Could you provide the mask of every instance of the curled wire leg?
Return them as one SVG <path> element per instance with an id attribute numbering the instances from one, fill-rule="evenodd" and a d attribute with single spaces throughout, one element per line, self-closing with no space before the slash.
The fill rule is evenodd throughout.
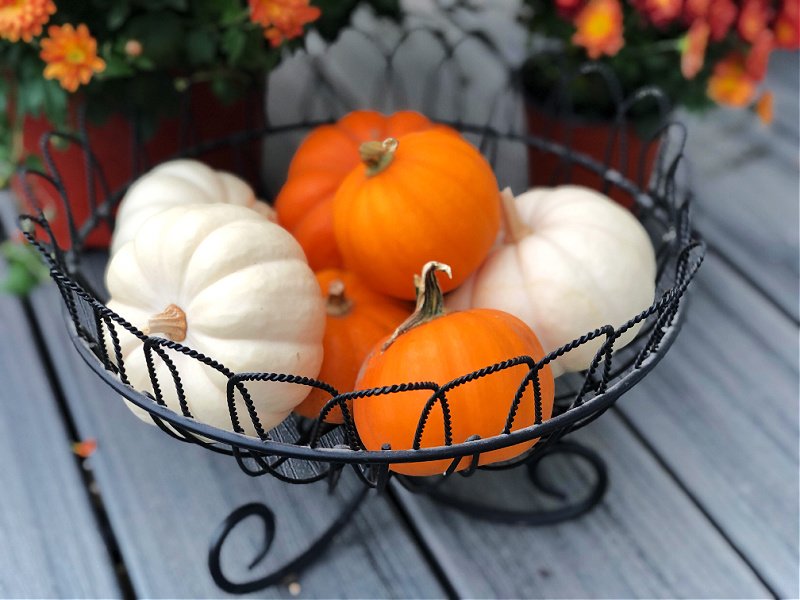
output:
<path id="1" fill-rule="evenodd" d="M 561 502 L 556 508 L 526 511 L 505 509 L 465 500 L 446 493 L 437 488 L 432 489 L 427 492 L 430 497 L 441 504 L 454 508 L 471 516 L 493 522 L 521 524 L 532 526 L 555 524 L 581 516 L 596 506 L 602 499 L 608 487 L 608 475 L 605 463 L 597 453 L 589 448 L 574 442 L 561 441 L 548 448 L 527 463 L 528 475 L 534 486 L 542 493 Z M 548 457 L 557 455 L 571 455 L 582 459 L 590 466 L 593 473 L 590 489 L 579 499 L 571 501 L 566 494 L 541 478 L 539 471 L 541 463 Z"/>
<path id="2" fill-rule="evenodd" d="M 243 594 L 260 590 L 270 586 L 284 582 L 301 572 L 321 555 L 336 535 L 350 520 L 365 498 L 370 488 L 363 487 L 347 504 L 332 524 L 299 555 L 284 565 L 264 576 L 250 581 L 240 582 L 231 581 L 222 571 L 221 560 L 222 547 L 230 534 L 241 522 L 251 517 L 258 517 L 264 523 L 264 535 L 263 546 L 247 567 L 252 570 L 265 558 L 271 548 L 275 537 L 276 527 L 275 515 L 271 509 L 262 503 L 249 503 L 234 510 L 218 527 L 212 538 L 208 558 L 208 567 L 214 581 L 224 591 L 236 594 Z"/>

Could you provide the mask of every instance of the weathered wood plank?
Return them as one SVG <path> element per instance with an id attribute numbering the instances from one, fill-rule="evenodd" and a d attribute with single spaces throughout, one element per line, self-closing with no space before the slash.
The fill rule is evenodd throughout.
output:
<path id="1" fill-rule="evenodd" d="M 510 598 L 763 597 L 769 594 L 746 565 L 654 459 L 633 436 L 614 413 L 609 413 L 573 437 L 598 451 L 609 464 L 610 488 L 604 501 L 590 513 L 574 521 L 549 526 L 497 525 L 474 519 L 399 489 L 399 496 L 435 557 L 440 561 L 460 596 L 476 598 Z M 478 473 L 475 479 L 456 483 L 474 501 L 518 508 L 537 506 L 534 490 L 520 470 L 501 473 Z M 585 478 L 562 461 L 559 469 L 550 464 L 549 479 L 560 488 L 576 492 Z"/>
<path id="2" fill-rule="evenodd" d="M 90 498 L 71 448 L 71 443 L 43 366 L 37 354 L 21 303 L 16 298 L 0 294 L 0 458 L 0 597 L 119 597 L 121 593 L 114 574 L 114 568 L 91 507 Z M 0 278 L 5 274 L 5 266 L 0 260 Z"/>
<path id="3" fill-rule="evenodd" d="M 125 407 L 123 402 L 84 365 L 67 337 L 55 288 L 48 286 L 37 291 L 33 301 L 40 324 L 45 333 L 62 388 L 81 435 L 98 439 L 98 449 L 90 461 L 136 593 L 145 597 L 218 597 L 224 595 L 214 584 L 207 569 L 206 554 L 210 538 L 219 523 L 230 511 L 247 502 L 264 502 L 274 510 L 279 524 L 274 548 L 263 565 L 248 573 L 244 566 L 257 553 L 260 526 L 234 538 L 226 551 L 231 577 L 247 580 L 283 563 L 304 549 L 304 544 L 331 522 L 344 497 L 360 488 L 360 483 L 345 477 L 334 499 L 327 497 L 324 485 L 290 486 L 269 477 L 253 479 L 240 472 L 233 459 L 176 442 L 154 427 L 142 423 Z M 325 556 L 299 577 L 303 597 L 440 597 L 445 593 L 386 498 L 370 498 Z M 258 597 L 291 597 L 285 585 L 259 592 Z"/>
<path id="4" fill-rule="evenodd" d="M 798 57 L 796 53 L 776 53 L 772 61 L 767 86 L 775 91 L 776 121 L 772 128 L 766 128 L 744 111 L 715 111 L 712 116 L 685 116 L 689 129 L 687 153 L 693 174 L 693 184 L 696 194 L 696 226 L 715 248 L 740 269 L 791 317 L 798 321 L 798 263 L 800 203 L 800 165 L 798 161 L 798 68 Z"/>
<path id="5" fill-rule="evenodd" d="M 798 478 L 798 328 L 712 255 L 701 271 L 683 332 L 662 364 L 618 405 L 729 538 L 782 597 L 798 597 L 798 497 L 800 485 Z"/>

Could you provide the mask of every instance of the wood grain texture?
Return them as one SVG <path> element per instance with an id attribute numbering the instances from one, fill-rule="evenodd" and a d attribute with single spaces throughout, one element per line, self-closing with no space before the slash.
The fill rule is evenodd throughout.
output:
<path id="1" fill-rule="evenodd" d="M 33 342 L 21 304 L 17 299 L 0 293 L 0 462 L 0 597 L 82 597 L 87 598 L 120 596 L 111 560 L 99 531 L 76 459 L 71 451 L 71 443 Z M 0 277 L 5 275 L 5 266 L 0 260 Z"/>
<path id="2" fill-rule="evenodd" d="M 798 510 L 798 396 L 798 328 L 712 255 L 701 270 L 684 329 L 662 364 L 617 405 L 729 537 L 781 597 L 798 598 Z"/>
<path id="3" fill-rule="evenodd" d="M 604 501 L 590 513 L 574 521 L 550 526 L 497 525 L 470 518 L 403 490 L 398 493 L 435 557 L 439 560 L 460 596 L 474 598 L 755 598 L 769 595 L 748 567 L 613 413 L 609 413 L 573 437 L 598 451 L 609 464 L 610 488 Z M 501 473 L 478 473 L 474 479 L 456 483 L 471 500 L 519 508 L 536 506 L 535 492 L 520 470 Z M 576 493 L 588 477 L 565 462 L 550 466 L 549 478 L 556 486 Z"/>
<path id="4" fill-rule="evenodd" d="M 695 204 L 696 226 L 712 246 L 735 265 L 794 320 L 798 320 L 798 269 L 800 202 L 800 164 L 798 160 L 798 91 L 798 53 L 774 53 L 767 84 L 775 93 L 776 121 L 771 128 L 764 127 L 747 111 L 716 111 L 711 115 L 694 116 L 682 115 L 689 128 L 687 152 L 693 175 L 692 180 L 697 199 Z"/>
<path id="5" fill-rule="evenodd" d="M 243 530 L 232 537 L 222 556 L 231 578 L 246 580 L 286 562 L 305 548 L 305 544 L 329 524 L 346 497 L 361 487 L 353 478 L 344 478 L 333 499 L 327 496 L 324 485 L 290 486 L 270 477 L 250 478 L 240 471 L 233 459 L 172 440 L 157 428 L 140 422 L 123 403 L 80 359 L 67 336 L 55 288 L 49 286 L 39 289 L 32 299 L 68 403 L 82 436 L 97 438 L 98 447 L 91 464 L 135 591 L 143 597 L 219 597 L 225 595 L 214 585 L 206 566 L 208 543 L 217 526 L 232 510 L 247 502 L 265 502 L 275 513 L 279 524 L 274 547 L 263 564 L 248 573 L 245 567 L 259 547 L 260 525 L 242 525 Z M 302 597 L 332 598 L 442 597 L 444 592 L 386 498 L 371 497 L 325 555 L 299 577 Z M 292 597 L 286 586 L 277 586 L 255 594 L 259 597 Z"/>

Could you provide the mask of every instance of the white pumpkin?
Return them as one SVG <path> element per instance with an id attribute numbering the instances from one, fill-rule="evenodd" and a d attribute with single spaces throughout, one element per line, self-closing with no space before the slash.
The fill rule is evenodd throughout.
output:
<path id="1" fill-rule="evenodd" d="M 146 220 L 132 241 L 124 244 L 112 258 L 106 272 L 106 282 L 111 298 L 107 306 L 149 335 L 172 339 L 218 361 L 234 372 L 277 372 L 316 378 L 323 358 L 322 339 L 326 316 L 324 301 L 314 274 L 308 266 L 302 249 L 287 231 L 247 208 L 222 204 L 171 208 Z M 175 351 L 166 350 L 179 371 L 190 411 L 194 418 L 220 428 L 232 429 L 226 398 L 226 378 L 216 370 Z M 305 386 L 281 383 L 248 383 L 261 422 L 267 430 L 281 422 L 311 389 Z M 130 384 L 137 390 L 153 392 L 141 342 L 119 326 L 123 358 Z M 164 362 L 153 353 L 165 401 L 175 412 L 181 412 L 172 378 Z M 243 401 L 236 393 L 238 413 L 248 434 L 255 433 Z M 107 348 L 114 354 L 107 335 Z"/>
<path id="2" fill-rule="evenodd" d="M 223 171 L 216 171 L 199 161 L 187 159 L 179 159 L 160 164 L 134 182 L 119 205 L 111 248 L 112 255 L 133 237 L 144 222 L 156 213 L 169 208 L 194 204 L 224 203 L 245 206 L 256 211 L 269 220 L 276 221 L 275 212 L 269 205 L 257 199 L 251 187 L 238 177 Z"/>
<path id="3" fill-rule="evenodd" d="M 594 190 L 578 186 L 532 189 L 514 199 L 509 189 L 502 192 L 506 221 L 506 238 L 503 244 L 494 248 L 480 269 L 448 298 L 448 305 L 455 309 L 486 307 L 504 310 L 520 318 L 532 328 L 548 353 L 607 323 L 617 328 L 651 305 L 654 299 L 656 266 L 654 251 L 648 235 L 643 227 L 629 211 Z M 587 369 L 602 342 L 595 340 L 570 351 L 553 364 L 555 374 Z M 631 329 L 615 342 L 615 349 L 624 346 L 635 336 L 638 326 Z"/>

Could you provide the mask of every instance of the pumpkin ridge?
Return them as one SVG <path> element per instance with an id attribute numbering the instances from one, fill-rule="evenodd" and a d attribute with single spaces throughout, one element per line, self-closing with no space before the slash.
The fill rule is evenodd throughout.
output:
<path id="1" fill-rule="evenodd" d="M 550 231 L 544 233 L 540 232 L 537 238 L 543 241 L 558 249 L 563 257 L 568 258 L 570 263 L 575 270 L 580 272 L 587 281 L 591 282 L 592 289 L 590 293 L 581 293 L 596 304 L 598 296 L 604 296 L 600 292 L 604 291 L 597 283 L 596 277 L 574 253 L 563 245 L 552 239 Z M 604 297 L 601 301 L 603 308 L 608 308 L 609 304 Z M 598 323 L 597 328 L 605 325 L 608 323 Z M 527 261 L 525 261 L 526 266 L 525 270 L 527 273 Z M 529 271 L 528 275 L 530 279 Z"/>

